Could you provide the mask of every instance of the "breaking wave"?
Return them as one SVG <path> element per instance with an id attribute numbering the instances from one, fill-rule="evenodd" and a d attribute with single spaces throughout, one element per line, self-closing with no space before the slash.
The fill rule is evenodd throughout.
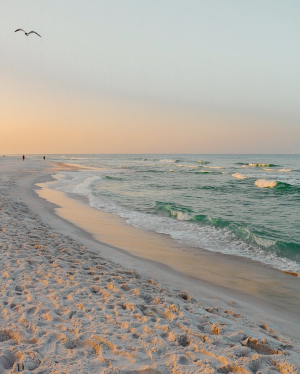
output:
<path id="1" fill-rule="evenodd" d="M 171 159 L 163 159 L 159 160 L 159 162 L 164 163 L 177 163 L 181 161 L 177 159 L 174 159 L 176 160 Z"/>
<path id="2" fill-rule="evenodd" d="M 260 179 L 256 181 L 255 182 L 254 184 L 258 187 L 261 188 L 272 188 L 276 186 L 277 185 L 277 181 L 273 180 L 270 180 Z"/>
<path id="3" fill-rule="evenodd" d="M 235 173 L 234 174 L 233 172 L 232 177 L 239 179 L 243 179 L 250 178 L 246 176 L 237 172 Z"/>
<path id="4" fill-rule="evenodd" d="M 300 193 L 300 185 L 295 185 L 288 183 L 278 181 L 274 180 L 269 180 L 262 179 L 255 181 L 255 185 L 260 188 L 274 188 L 275 191 L 279 193 L 289 194 L 294 193 Z"/>
<path id="5" fill-rule="evenodd" d="M 187 165 L 177 164 L 176 167 L 181 167 L 194 168 L 198 168 L 198 166 L 196 165 Z"/>

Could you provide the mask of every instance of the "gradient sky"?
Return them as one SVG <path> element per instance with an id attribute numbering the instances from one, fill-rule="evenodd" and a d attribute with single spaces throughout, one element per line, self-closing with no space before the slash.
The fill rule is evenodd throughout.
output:
<path id="1" fill-rule="evenodd" d="M 300 26 L 300 0 L 187 0 L 85 0 L 0 0 L 0 154 L 19 153 L 300 153 L 300 50 L 299 46 Z M 13 32 L 19 27 L 39 32 L 43 38 Z"/>

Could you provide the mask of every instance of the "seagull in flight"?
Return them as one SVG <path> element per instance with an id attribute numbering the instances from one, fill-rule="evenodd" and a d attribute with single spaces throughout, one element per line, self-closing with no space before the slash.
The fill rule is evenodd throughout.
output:
<path id="1" fill-rule="evenodd" d="M 31 34 L 35 34 L 39 36 L 40 37 L 42 36 L 40 35 L 36 32 L 35 31 L 31 31 L 28 33 L 26 32 L 22 29 L 16 29 L 18 30 L 14 30 L 16 31 L 14 32 L 23 31 L 27 37 L 28 36 Z"/>

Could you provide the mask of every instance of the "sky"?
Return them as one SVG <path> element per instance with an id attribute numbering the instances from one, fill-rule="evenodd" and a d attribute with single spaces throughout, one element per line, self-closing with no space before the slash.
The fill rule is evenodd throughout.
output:
<path id="1" fill-rule="evenodd" d="M 25 153 L 276 153 L 300 153 L 300 50 L 299 46 L 300 24 L 300 0 L 187 0 L 85 0 L 8 0 L 0 0 L 0 154 Z M 13 32 L 18 28 L 37 31 L 42 37 Z"/>

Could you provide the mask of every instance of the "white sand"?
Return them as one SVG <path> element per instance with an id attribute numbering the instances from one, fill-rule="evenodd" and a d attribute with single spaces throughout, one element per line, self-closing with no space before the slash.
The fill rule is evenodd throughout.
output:
<path id="1" fill-rule="evenodd" d="M 147 277 L 104 258 L 68 237 L 54 231 L 48 226 L 19 199 L 11 197 L 9 193 L 20 176 L 32 173 L 38 173 L 45 164 L 28 160 L 23 163 L 17 159 L 0 159 L 0 270 L 1 283 L 0 306 L 0 373 L 30 373 L 141 373 L 148 374 L 173 373 L 298 373 L 300 365 L 300 344 L 296 340 L 275 331 L 265 324 L 236 313 L 234 308 L 211 307 L 201 299 L 197 299 L 181 290 L 175 290 Z"/>

